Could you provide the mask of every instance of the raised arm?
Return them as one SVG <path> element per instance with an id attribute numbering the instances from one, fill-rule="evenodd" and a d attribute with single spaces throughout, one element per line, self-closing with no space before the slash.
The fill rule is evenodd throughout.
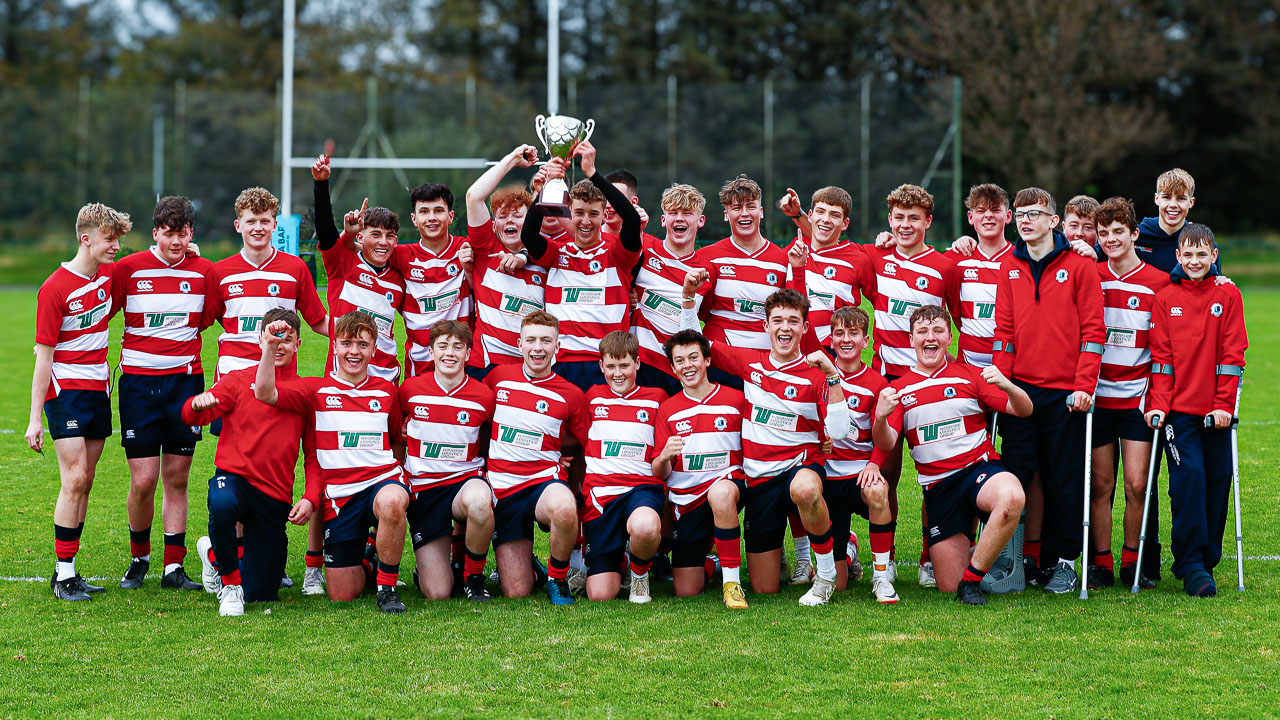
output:
<path id="1" fill-rule="evenodd" d="M 468 188 L 465 197 L 468 225 L 477 226 L 489 221 L 491 218 L 486 199 L 496 190 L 498 185 L 510 171 L 518 167 L 531 167 L 537 160 L 539 154 L 533 146 L 525 144 L 517 147 L 488 169 Z"/>
<path id="2" fill-rule="evenodd" d="M 320 155 L 312 166 L 311 170 L 313 178 L 313 201 L 315 209 L 315 226 L 318 249 L 323 252 L 333 248 L 337 242 L 339 236 L 333 214 L 329 185 L 329 180 L 331 173 L 329 155 Z"/>
<path id="3" fill-rule="evenodd" d="M 622 220 L 622 224 L 619 235 L 621 246 L 632 253 L 638 253 L 641 249 L 641 223 L 640 216 L 636 208 L 624 194 L 597 172 L 596 163 L 596 151 L 589 141 L 582 141 L 573 149 L 573 156 L 579 157 L 583 172 L 594 186 L 601 190 L 607 202 Z"/>

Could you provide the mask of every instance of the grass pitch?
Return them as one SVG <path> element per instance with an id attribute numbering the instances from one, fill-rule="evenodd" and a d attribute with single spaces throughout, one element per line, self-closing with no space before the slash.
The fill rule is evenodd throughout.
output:
<path id="1" fill-rule="evenodd" d="M 901 567 L 898 606 L 878 607 L 863 580 L 822 609 L 798 607 L 799 587 L 772 597 L 749 595 L 750 610 L 730 615 L 714 590 L 694 599 L 675 599 L 667 585 L 655 584 L 653 604 L 640 607 L 621 601 L 553 609 L 542 595 L 475 606 L 460 600 L 429 602 L 405 587 L 406 615 L 382 616 L 368 597 L 344 606 L 290 590 L 271 606 L 251 605 L 243 618 L 219 618 L 213 596 L 161 590 L 154 572 L 140 592 L 122 591 L 116 585 L 127 564 L 127 466 L 116 434 L 108 442 L 95 483 L 77 568 L 109 587 L 90 603 L 55 602 L 46 581 L 52 569 L 51 515 L 59 481 L 51 444 L 42 458 L 22 441 L 28 412 L 35 291 L 0 291 L 0 347 L 9 347 L 0 364 L 0 717 L 204 717 L 235 713 L 247 717 L 477 716 L 634 717 L 718 716 L 945 717 L 1197 715 L 1272 717 L 1280 706 L 1280 422 L 1279 410 L 1280 292 L 1250 291 L 1244 296 L 1251 340 L 1239 438 L 1246 545 L 1246 593 L 1234 592 L 1234 547 L 1220 565 L 1221 595 L 1213 600 L 1188 599 L 1168 571 L 1168 501 L 1162 502 L 1166 576 L 1157 589 L 1133 597 L 1122 587 L 1093 593 L 1087 602 L 1029 591 L 1019 596 L 993 597 L 985 608 L 961 608 L 949 596 L 916 587 L 914 566 Z M 192 474 L 188 547 L 204 532 L 206 482 L 212 471 L 213 440 L 198 448 Z M 919 537 L 912 529 L 920 491 L 904 477 L 899 555 L 906 561 L 919 551 Z M 300 359 L 304 375 L 320 372 L 324 340 L 308 333 Z M 305 534 L 291 526 L 289 574 L 300 582 Z M 212 369 L 217 330 L 205 334 L 206 367 Z M 117 362 L 120 319 L 116 319 L 112 363 Z M 158 506 L 153 546 L 160 549 Z M 193 550 L 186 568 L 199 574 Z M 413 568 L 407 552 L 403 578 Z"/>

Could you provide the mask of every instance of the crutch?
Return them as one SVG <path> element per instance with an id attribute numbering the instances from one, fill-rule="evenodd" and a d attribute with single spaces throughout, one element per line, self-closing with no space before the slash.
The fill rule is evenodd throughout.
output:
<path id="1" fill-rule="evenodd" d="M 1084 508 L 1083 519 L 1080 594 L 1079 599 L 1088 599 L 1088 576 L 1091 504 L 1092 436 L 1093 418 L 1093 399 L 1091 395 L 1089 409 L 1086 416 L 1086 427 L 1084 447 Z M 1072 399 L 1073 393 L 1067 396 L 1066 403 L 1069 408 L 1073 407 Z"/>
<path id="2" fill-rule="evenodd" d="M 1237 554 L 1237 591 L 1244 592 L 1243 554 L 1241 511 L 1238 460 L 1237 432 L 1240 391 L 1238 388 L 1236 406 L 1236 411 L 1233 415 L 1230 425 L 1230 443 L 1232 466 L 1232 481 L 1235 521 L 1235 534 Z M 1204 422 L 1206 428 L 1214 428 L 1214 421 L 1212 415 L 1206 415 Z"/>
<path id="3" fill-rule="evenodd" d="M 1145 548 L 1147 523 L 1148 519 L 1154 477 L 1157 467 L 1156 461 L 1158 457 L 1160 428 L 1162 421 L 1162 416 L 1157 413 L 1152 417 L 1154 425 L 1152 447 L 1150 456 L 1147 482 L 1144 492 L 1144 500 L 1138 547 L 1138 562 L 1134 569 L 1134 579 L 1131 589 L 1131 593 L 1136 594 L 1140 591 L 1139 585 L 1141 577 L 1143 552 Z"/>

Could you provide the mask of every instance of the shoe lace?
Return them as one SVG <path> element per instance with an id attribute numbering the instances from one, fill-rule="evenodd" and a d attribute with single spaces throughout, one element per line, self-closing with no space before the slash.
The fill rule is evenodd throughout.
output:
<path id="1" fill-rule="evenodd" d="M 727 588 L 730 598 L 734 600 L 745 600 L 745 595 L 741 585 L 734 584 Z"/>

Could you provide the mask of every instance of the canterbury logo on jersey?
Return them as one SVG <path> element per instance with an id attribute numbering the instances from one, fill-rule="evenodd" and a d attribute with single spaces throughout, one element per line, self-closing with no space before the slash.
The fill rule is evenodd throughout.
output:
<path id="1" fill-rule="evenodd" d="M 889 312 L 893 315 L 904 317 L 908 316 L 916 309 L 922 307 L 921 303 L 904 300 L 889 298 Z"/>
<path id="2" fill-rule="evenodd" d="M 602 441 L 601 444 L 604 458 L 614 458 L 630 460 L 642 460 L 645 458 L 647 446 L 642 443 L 637 443 L 618 441 Z"/>
<path id="3" fill-rule="evenodd" d="M 341 447 L 345 449 L 381 449 L 383 445 L 383 433 L 379 432 L 356 432 L 340 431 Z"/>
<path id="4" fill-rule="evenodd" d="M 929 443 L 937 441 L 950 439 L 964 434 L 964 422 L 961 417 L 949 420 L 920 426 L 916 429 L 921 443 Z"/>
<path id="5" fill-rule="evenodd" d="M 534 311 L 543 309 L 544 305 L 540 302 L 517 296 L 509 295 L 501 295 L 501 308 L 502 312 L 523 316 L 528 314 Z"/>
<path id="6" fill-rule="evenodd" d="M 154 313 L 145 313 L 146 327 L 151 328 L 158 328 L 179 327 L 187 324 L 188 314 L 181 312 L 156 312 Z"/>
<path id="7" fill-rule="evenodd" d="M 467 459 L 467 446 L 460 444 L 434 443 L 424 443 L 421 444 L 420 457 L 448 461 L 457 461 Z"/>
<path id="8" fill-rule="evenodd" d="M 567 287 L 563 289 L 562 303 L 569 304 L 603 305 L 605 298 L 605 290 L 600 288 Z"/>
<path id="9" fill-rule="evenodd" d="M 78 323 L 78 328 L 82 330 L 91 327 L 104 317 L 107 310 L 107 305 L 100 305 L 87 312 L 74 317 Z"/>
<path id="10" fill-rule="evenodd" d="M 528 449 L 541 449 L 543 442 L 543 433 L 507 426 L 498 425 L 496 434 L 498 442 Z"/>
<path id="11" fill-rule="evenodd" d="M 446 310 L 455 304 L 460 294 L 460 290 L 454 290 L 438 295 L 419 298 L 418 301 L 423 312 L 434 312 Z"/>
<path id="12" fill-rule="evenodd" d="M 755 423 L 777 429 L 792 430 L 796 429 L 798 416 L 794 414 L 762 407 L 756 407 L 753 418 Z"/>
<path id="13" fill-rule="evenodd" d="M 741 313 L 760 313 L 764 312 L 764 304 L 758 300 L 748 300 L 745 298 L 733 298 L 733 305 L 734 309 Z"/>
<path id="14" fill-rule="evenodd" d="M 974 305 L 975 315 L 975 319 L 994 319 L 995 303 L 987 303 L 975 302 Z"/>
<path id="15" fill-rule="evenodd" d="M 729 465 L 730 453 L 726 451 L 724 452 L 683 455 L 683 461 L 685 469 L 690 472 L 709 471 L 723 469 Z"/>

